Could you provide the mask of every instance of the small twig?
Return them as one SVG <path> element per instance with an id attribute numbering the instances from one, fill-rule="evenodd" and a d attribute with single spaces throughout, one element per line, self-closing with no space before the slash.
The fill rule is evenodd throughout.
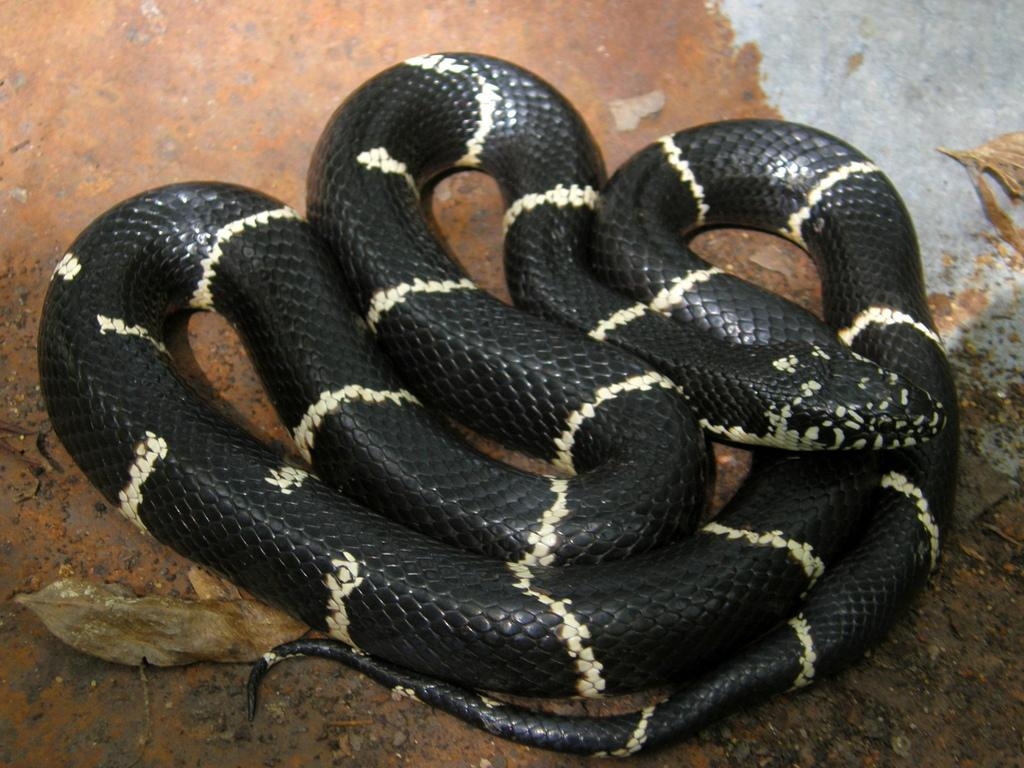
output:
<path id="1" fill-rule="evenodd" d="M 342 720 L 332 720 L 327 723 L 327 726 L 341 728 L 366 727 L 374 725 L 374 721 L 367 719 L 344 719 Z"/>
<path id="2" fill-rule="evenodd" d="M 4 438 L 0 438 L 0 451 L 8 454 L 20 461 L 34 470 L 43 470 L 43 464 L 27 456 L 20 450 L 11 446 Z M 22 439 L 28 434 L 34 434 L 26 430 L 22 429 L 16 425 L 4 422 L 0 422 L 0 435 L 15 437 Z"/>
<path id="3" fill-rule="evenodd" d="M 139 740 L 139 752 L 137 757 L 128 767 L 133 768 L 143 763 L 145 752 L 151 740 L 152 732 L 151 702 L 150 697 L 148 678 L 146 674 L 147 661 L 144 657 L 138 667 L 143 697 L 143 707 L 145 720 L 143 733 Z"/>
<path id="4" fill-rule="evenodd" d="M 1019 548 L 1024 546 L 1024 542 L 1021 541 L 1013 537 L 992 523 L 982 523 L 982 527 L 995 534 L 1000 538 L 1015 547 Z"/>
<path id="5" fill-rule="evenodd" d="M 60 463 L 55 460 L 46 444 L 46 431 L 41 430 L 37 432 L 35 442 L 37 450 L 50 466 L 51 470 L 58 473 L 63 473 L 63 468 Z"/>
<path id="6" fill-rule="evenodd" d="M 959 545 L 960 550 L 966 555 L 979 562 L 986 563 L 988 562 L 986 558 L 976 550 L 968 546 L 961 542 Z"/>

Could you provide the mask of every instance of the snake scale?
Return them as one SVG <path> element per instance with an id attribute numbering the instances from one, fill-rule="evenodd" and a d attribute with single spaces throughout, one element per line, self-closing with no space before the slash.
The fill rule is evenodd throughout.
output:
<path id="1" fill-rule="evenodd" d="M 328 635 L 283 645 L 259 661 L 250 679 L 250 708 L 261 676 L 278 660 L 301 653 L 337 658 L 389 686 L 503 737 L 543 748 L 623 756 L 684 737 L 741 706 L 837 672 L 881 639 L 934 568 L 953 500 L 958 408 L 950 371 L 927 308 L 915 235 L 900 198 L 878 168 L 844 142 L 805 126 L 766 120 L 726 121 L 669 135 L 635 156 L 607 182 L 598 152 L 579 115 L 549 84 L 506 61 L 471 54 L 437 54 L 408 60 L 371 79 L 338 109 L 318 142 L 308 177 L 308 223 L 285 204 L 248 189 L 209 182 L 166 186 L 133 197 L 99 217 L 75 241 L 54 270 L 39 331 L 39 364 L 43 394 L 55 431 L 88 478 L 137 527 Z M 164 336 L 169 316 L 209 308 L 226 315 L 242 336 L 297 451 L 290 460 L 262 445 L 199 396 L 176 370 Z M 457 169 L 479 169 L 495 177 L 505 199 L 506 273 L 515 308 L 481 291 L 450 259 L 421 210 L 436 178 Z M 809 251 L 822 274 L 824 322 L 698 259 L 685 245 L 691 232 L 720 225 L 761 228 L 788 238 Z M 493 694 L 595 697 L 652 687 L 672 690 L 639 711 L 608 717 L 563 716 L 500 701 Z M 747 482 L 713 521 L 704 517 L 710 438 L 752 446 L 756 456 Z M 532 476 L 468 448 L 455 424 L 549 461 L 551 473 Z"/>

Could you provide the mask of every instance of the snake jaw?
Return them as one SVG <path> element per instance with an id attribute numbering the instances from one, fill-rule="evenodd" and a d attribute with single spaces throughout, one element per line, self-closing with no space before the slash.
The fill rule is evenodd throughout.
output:
<path id="1" fill-rule="evenodd" d="M 885 370 L 866 358 L 848 352 L 839 355 L 826 353 L 816 347 L 811 356 L 802 358 L 792 366 L 792 375 L 799 380 L 798 394 L 789 398 L 779 410 L 784 418 L 786 433 L 800 435 L 807 448 L 842 449 L 846 450 L 907 448 L 926 442 L 942 430 L 946 420 L 943 405 L 928 393 L 895 373 Z"/>
<path id="2" fill-rule="evenodd" d="M 717 380 L 714 393 L 723 401 L 757 403 L 757 411 L 747 411 L 743 426 L 731 422 L 726 415 L 705 415 L 699 422 L 707 432 L 729 442 L 794 451 L 869 450 L 905 448 L 925 443 L 942 429 L 946 420 L 943 407 L 934 397 L 904 378 L 843 347 L 825 349 L 817 344 L 790 343 L 744 348 L 736 359 L 738 375 Z"/>

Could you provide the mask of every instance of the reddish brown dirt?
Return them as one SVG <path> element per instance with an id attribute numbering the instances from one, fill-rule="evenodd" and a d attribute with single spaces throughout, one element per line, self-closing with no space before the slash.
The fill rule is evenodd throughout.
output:
<path id="1" fill-rule="evenodd" d="M 432 50 L 475 49 L 519 61 L 557 84 L 584 113 L 612 169 L 632 152 L 669 130 L 713 119 L 772 114 L 758 86 L 758 52 L 750 46 L 735 50 L 728 24 L 698 0 L 640 3 L 375 3 L 362 0 L 325 7 L 313 2 L 216 4 L 145 1 L 63 3 L 59 13 L 41 3 L 5 3 L 0 36 L 0 359 L 3 412 L 0 416 L 0 548 L 5 566 L 0 571 L 0 764 L 13 766 L 362 765 L 555 766 L 578 762 L 501 742 L 411 701 L 394 701 L 387 691 L 344 669 L 315 661 L 284 664 L 267 680 L 261 713 L 253 726 L 244 719 L 243 666 L 214 665 L 142 670 L 102 662 L 68 649 L 12 598 L 66 575 L 122 583 L 141 594 L 188 595 L 188 563 L 127 525 L 84 480 L 51 432 L 39 393 L 35 361 L 35 332 L 50 271 L 75 234 L 106 207 L 147 187 L 189 178 L 215 178 L 252 185 L 302 208 L 305 165 L 321 127 L 340 99 L 372 74 L 402 58 Z M 1013 485 L 972 452 L 978 428 L 988 420 L 1021 417 L 1021 392 L 989 393 L 967 354 L 954 356 L 965 383 L 965 465 L 958 527 L 948 538 L 942 570 L 881 648 L 839 678 L 741 713 L 674 748 L 635 760 L 650 766 L 1021 766 L 1024 681 L 1021 659 L 1024 514 Z M 447 180 L 434 195 L 441 228 L 469 270 L 500 293 L 498 202 L 490 182 L 467 174 Z M 233 337 L 220 323 L 201 318 L 189 327 L 201 365 L 230 401 L 272 437 L 283 438 Z M 811 272 L 789 247 L 769 238 L 725 233 L 701 241 L 720 263 L 748 264 L 754 248 L 753 275 L 815 301 Z M 666 106 L 630 132 L 616 131 L 607 103 L 656 89 L 666 93 Z M 943 328 L 969 321 L 957 296 L 933 296 Z"/>

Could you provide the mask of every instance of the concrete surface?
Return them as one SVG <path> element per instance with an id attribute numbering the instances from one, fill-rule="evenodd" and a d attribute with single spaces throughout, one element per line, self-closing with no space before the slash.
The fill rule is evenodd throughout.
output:
<path id="1" fill-rule="evenodd" d="M 969 349 L 976 362 L 971 373 L 1019 403 L 1019 388 L 1024 372 L 1019 333 L 1024 324 L 1024 255 L 992 247 L 992 230 L 963 167 L 936 148 L 968 149 L 1024 126 L 1024 105 L 1020 97 L 1020 74 L 1024 69 L 1024 7 L 1014 0 L 893 2 L 866 0 L 844 3 L 839 13 L 833 5 L 795 1 L 723 0 L 722 9 L 734 25 L 738 42 L 753 41 L 762 53 L 762 82 L 768 101 L 789 119 L 810 123 L 837 134 L 868 152 L 897 184 L 915 220 L 930 289 L 963 297 L 963 313 L 945 335 L 951 349 Z M 999 470 L 1019 478 L 1024 447 L 1024 431 L 1018 418 L 1005 423 L 987 423 L 978 437 Z"/>
<path id="2" fill-rule="evenodd" d="M 256 186 L 301 208 L 308 155 L 329 113 L 362 81 L 396 61 L 431 50 L 472 49 L 509 57 L 552 80 L 582 110 L 611 167 L 665 132 L 716 118 L 777 115 L 816 123 L 851 140 L 887 168 L 908 200 L 921 231 L 932 305 L 960 376 L 964 414 L 964 468 L 958 516 L 939 575 L 883 647 L 839 678 L 729 718 L 682 745 L 633 761 L 642 766 L 1021 766 L 1024 679 L 1021 658 L 1024 515 L 1018 488 L 1022 391 L 1019 349 L 1021 260 L 993 241 L 965 172 L 933 148 L 971 146 L 1004 131 L 1023 129 L 1019 93 L 1021 10 L 1011 2 L 857 2 L 838 4 L 670 1 L 659 2 L 523 3 L 472 2 L 212 3 L 160 0 L 42 4 L 0 0 L 0 484 L 0 643 L 0 764 L 15 766 L 253 766 L 354 765 L 559 766 L 583 763 L 498 741 L 411 701 L 393 701 L 386 691 L 344 669 L 315 661 L 284 664 L 267 679 L 260 716 L 251 726 L 243 715 L 244 666 L 208 664 L 166 669 L 120 667 L 79 654 L 60 643 L 11 598 L 67 575 L 126 585 L 139 594 L 189 595 L 189 563 L 136 532 L 89 487 L 51 433 L 38 391 L 34 335 L 50 271 L 74 236 L 103 209 L 142 189 L 178 180 L 209 177 Z M 499 204 L 491 182 L 459 174 L 435 192 L 434 214 L 461 263 L 492 290 L 501 291 Z M 213 317 L 192 319 L 188 333 L 205 374 L 263 435 L 283 437 L 232 334 Z M 813 273 L 791 246 L 765 236 L 720 232 L 700 238 L 700 247 L 718 262 L 814 305 Z M 655 91 L 664 93 L 664 106 L 629 130 L 616 130 L 611 103 Z M 725 469 L 742 461 L 723 454 Z"/>

